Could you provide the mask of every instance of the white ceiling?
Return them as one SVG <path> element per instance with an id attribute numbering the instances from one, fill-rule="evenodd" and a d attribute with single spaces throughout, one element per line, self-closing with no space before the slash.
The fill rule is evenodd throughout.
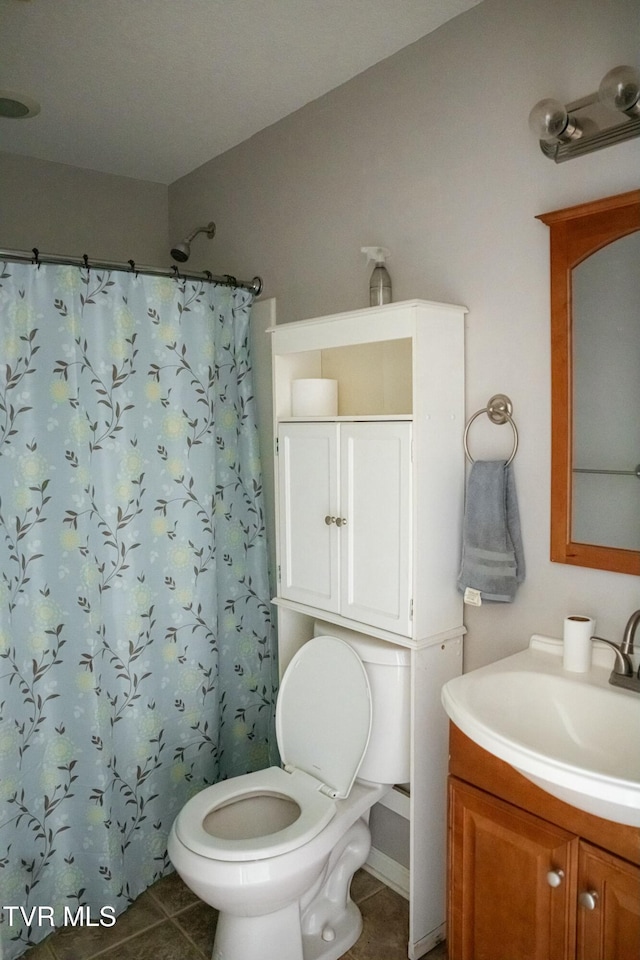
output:
<path id="1" fill-rule="evenodd" d="M 481 0 L 0 0 L 0 89 L 16 91 L 41 103 L 41 114 L 23 121 L 0 118 L 0 150 L 165 184 L 171 182 L 442 25 Z"/>

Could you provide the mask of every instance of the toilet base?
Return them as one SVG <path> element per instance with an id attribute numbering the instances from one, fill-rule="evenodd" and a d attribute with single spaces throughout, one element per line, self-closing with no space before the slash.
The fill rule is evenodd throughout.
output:
<path id="1" fill-rule="evenodd" d="M 303 960 L 337 960 L 356 942 L 362 931 L 363 923 L 360 911 L 352 901 L 350 895 L 351 882 L 355 873 L 366 861 L 371 845 L 370 831 L 364 819 L 358 819 L 332 851 L 324 881 L 302 912 L 303 950 Z"/>
<path id="2" fill-rule="evenodd" d="M 360 911 L 350 898 L 350 887 L 353 874 L 365 863 L 370 847 L 370 832 L 363 819 L 357 819 L 331 853 L 325 874 L 315 889 L 308 892 L 308 902 L 295 901 L 272 913 L 251 917 L 234 915 L 221 911 L 218 918 L 212 960 L 337 960 L 350 949 L 360 936 L 363 926 Z"/>
<path id="3" fill-rule="evenodd" d="M 212 956 L 212 960 L 305 960 L 303 952 L 298 903 L 294 902 L 281 910 L 266 915 L 254 917 L 236 916 L 221 912 L 218 919 Z"/>
<path id="4" fill-rule="evenodd" d="M 238 917 L 227 914 L 220 914 L 216 931 L 212 960 L 339 960 L 359 938 L 363 927 L 360 911 L 351 901 L 340 919 L 330 930 L 311 935 L 301 936 L 299 905 L 295 903 L 278 912 L 258 917 Z M 323 933 L 332 937 L 329 941 L 323 939 Z"/>
<path id="5" fill-rule="evenodd" d="M 303 935 L 303 960 L 339 960 L 359 938 L 363 927 L 362 917 L 359 910 L 353 902 L 349 902 L 339 921 L 329 928 L 315 935 Z M 330 939 L 325 941 L 324 937 L 329 935 Z"/>

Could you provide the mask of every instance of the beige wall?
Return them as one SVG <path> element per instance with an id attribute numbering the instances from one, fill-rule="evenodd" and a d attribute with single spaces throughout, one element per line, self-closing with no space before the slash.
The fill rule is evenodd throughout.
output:
<path id="1" fill-rule="evenodd" d="M 167 266 L 170 261 L 166 186 L 0 152 L 0 248 L 30 251 L 34 246 L 44 253 L 72 256 L 87 254 L 90 258 L 125 261 L 132 259 L 141 264 Z"/>
<path id="2" fill-rule="evenodd" d="M 592 92 L 610 67 L 636 61 L 640 8 L 635 0 L 487 0 L 416 43 L 169 187 L 169 231 L 177 237 L 210 215 L 219 223 L 214 262 L 208 249 L 194 248 L 193 265 L 247 277 L 262 274 L 266 296 L 276 297 L 278 323 L 367 305 L 368 271 L 359 247 L 381 243 L 392 250 L 390 265 L 396 301 L 416 297 L 462 303 L 470 308 L 467 327 L 467 409 L 469 416 L 498 391 L 512 396 L 521 444 L 515 465 L 528 570 L 527 578 L 513 605 L 491 604 L 466 610 L 468 669 L 522 648 L 533 631 L 560 635 L 566 613 L 595 615 L 601 634 L 617 639 L 628 616 L 640 603 L 638 578 L 552 564 L 548 560 L 549 498 L 549 422 L 548 229 L 535 219 L 537 213 L 636 188 L 640 166 L 640 139 L 556 166 L 543 157 L 526 123 L 530 108 L 544 95 L 568 101 Z M 508 428 L 485 427 L 477 420 L 471 440 L 476 456 L 498 457 L 511 446 Z"/>

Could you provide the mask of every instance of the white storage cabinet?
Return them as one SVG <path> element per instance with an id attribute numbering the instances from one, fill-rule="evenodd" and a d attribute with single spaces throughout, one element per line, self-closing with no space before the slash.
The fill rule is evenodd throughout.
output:
<path id="1" fill-rule="evenodd" d="M 393 791 L 383 805 L 408 820 L 408 867 L 373 849 L 368 868 L 408 897 L 410 904 L 408 956 L 416 960 L 445 937 L 447 720 L 439 701 L 442 684 L 462 671 L 462 599 L 456 588 L 459 561 L 464 488 L 464 307 L 416 300 L 271 327 L 272 342 L 278 590 L 278 644 L 281 674 L 298 648 L 312 636 L 314 619 L 330 622 L 412 649 L 411 782 Z M 300 419 L 292 417 L 291 390 L 293 379 L 325 377 L 338 380 L 338 416 Z"/>
<path id="2" fill-rule="evenodd" d="M 408 636 L 411 628 L 411 423 L 402 421 L 322 423 L 280 423 L 278 435 L 278 459 L 280 503 L 280 597 Z"/>

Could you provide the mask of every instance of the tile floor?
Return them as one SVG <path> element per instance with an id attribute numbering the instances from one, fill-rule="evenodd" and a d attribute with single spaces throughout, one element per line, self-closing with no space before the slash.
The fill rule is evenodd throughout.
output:
<path id="1" fill-rule="evenodd" d="M 25 954 L 23 960 L 175 960 L 210 960 L 215 928 L 216 911 L 198 900 L 174 873 L 161 880 L 139 897 L 111 928 L 62 928 Z M 364 926 L 362 936 L 342 960 L 405 960 L 408 918 L 408 902 L 362 870 L 355 875 L 352 885 L 352 896 L 363 914 Z M 447 960 L 446 945 L 442 943 L 428 954 L 428 960 Z"/>

